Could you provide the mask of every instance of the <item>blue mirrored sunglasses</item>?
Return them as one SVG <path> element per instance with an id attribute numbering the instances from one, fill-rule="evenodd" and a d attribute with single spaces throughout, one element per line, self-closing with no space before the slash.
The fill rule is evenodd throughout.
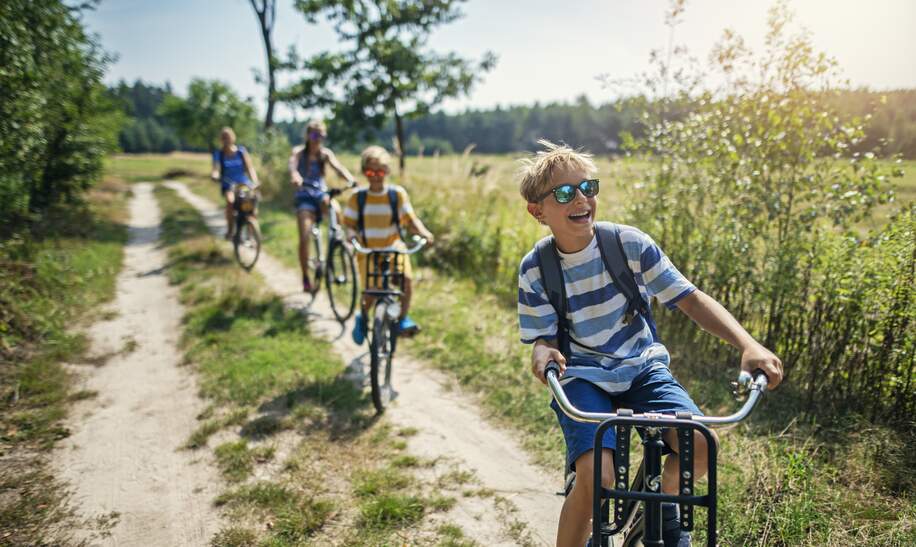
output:
<path id="1" fill-rule="evenodd" d="M 597 196 L 599 189 L 599 179 L 586 179 L 576 184 L 570 183 L 561 184 L 553 188 L 537 199 L 541 201 L 552 193 L 559 204 L 566 204 L 570 202 L 575 198 L 576 188 L 587 198 Z"/>

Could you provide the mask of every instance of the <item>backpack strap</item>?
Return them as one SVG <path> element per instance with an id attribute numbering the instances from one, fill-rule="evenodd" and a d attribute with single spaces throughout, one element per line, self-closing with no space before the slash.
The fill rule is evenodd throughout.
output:
<path id="1" fill-rule="evenodd" d="M 400 218 L 398 203 L 398 194 L 396 188 L 392 187 L 389 187 L 388 192 L 388 197 L 391 210 L 391 222 L 397 229 L 399 237 L 403 240 L 403 235 L 401 231 Z"/>
<path id="2" fill-rule="evenodd" d="M 364 211 L 367 199 L 368 188 L 363 188 L 358 190 L 356 194 L 358 211 L 357 227 L 363 239 L 364 244 L 367 242 L 365 232 L 365 220 Z"/>
<path id="3" fill-rule="evenodd" d="M 570 348 L 567 315 L 567 301 L 560 259 L 557 251 L 554 237 L 550 236 L 541 240 L 537 243 L 536 248 L 542 280 L 550 303 L 553 307 L 557 315 L 557 345 L 561 353 L 568 358 L 570 354 Z"/>
<path id="4" fill-rule="evenodd" d="M 629 266 L 620 237 L 620 230 L 618 225 L 610 222 L 597 222 L 595 225 L 598 245 L 605 267 L 610 274 L 615 285 L 627 299 L 626 322 L 630 321 L 637 314 L 643 317 L 650 329 L 654 340 L 659 341 L 655 325 L 648 302 L 642 298 L 637 285 L 635 275 Z"/>

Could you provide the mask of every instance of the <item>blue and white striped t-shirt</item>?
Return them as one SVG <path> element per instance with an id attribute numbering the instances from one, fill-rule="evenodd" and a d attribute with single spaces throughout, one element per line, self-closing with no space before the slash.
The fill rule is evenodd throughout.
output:
<path id="1" fill-rule="evenodd" d="M 594 383 L 609 393 L 621 393 L 627 390 L 635 377 L 648 367 L 667 366 L 670 358 L 666 348 L 655 340 L 644 318 L 637 314 L 629 323 L 625 324 L 626 298 L 614 285 L 611 275 L 605 268 L 595 237 L 582 251 L 568 254 L 559 252 L 567 297 L 567 322 L 569 326 L 571 358 L 568 363 L 564 381 L 580 378 Z M 648 235 L 631 226 L 618 225 L 625 254 L 641 295 L 648 302 L 653 297 L 670 308 L 696 289 L 676 268 Z M 558 325 L 556 311 L 550 303 L 542 281 L 537 252 L 535 248 L 521 260 L 519 275 L 518 309 L 522 343 L 533 343 L 539 339 L 556 339 Z"/>

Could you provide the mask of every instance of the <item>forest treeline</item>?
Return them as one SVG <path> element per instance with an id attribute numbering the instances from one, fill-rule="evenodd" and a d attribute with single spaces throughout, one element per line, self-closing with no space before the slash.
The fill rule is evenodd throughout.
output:
<path id="1" fill-rule="evenodd" d="M 453 114 L 438 112 L 405 122 L 406 141 L 405 150 L 408 155 L 460 152 L 473 143 L 478 153 L 507 153 L 534 149 L 537 139 L 545 137 L 579 146 L 597 153 L 620 153 L 625 134 L 641 139 L 645 127 L 640 117 L 645 110 L 645 101 L 628 99 L 596 105 L 583 96 L 571 103 L 552 103 L 470 110 Z M 847 90 L 821 95 L 825 105 L 834 108 L 844 117 L 871 117 L 866 124 L 866 138 L 856 146 L 863 152 L 879 149 L 886 155 L 901 155 L 906 158 L 916 158 L 916 89 L 888 91 Z M 177 150 L 201 150 L 184 142 L 159 109 L 163 101 L 174 94 L 170 84 L 159 85 L 137 81 L 132 84 L 122 82 L 108 89 L 110 96 L 120 104 L 129 120 L 118 135 L 121 149 L 128 153 L 169 152 Z M 298 143 L 306 120 L 277 122 L 275 126 L 293 143 Z M 394 123 L 390 123 L 376 133 L 374 141 L 390 144 L 395 135 Z M 336 147 L 356 149 L 364 143 L 336 142 Z M 331 137 L 336 134 L 331 120 Z"/>

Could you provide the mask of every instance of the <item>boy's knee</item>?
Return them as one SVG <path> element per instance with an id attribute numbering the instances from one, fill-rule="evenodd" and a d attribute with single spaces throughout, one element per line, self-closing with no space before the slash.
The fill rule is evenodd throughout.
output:
<path id="1" fill-rule="evenodd" d="M 593 455 L 593 451 L 589 451 L 578 458 L 575 463 L 576 469 L 576 481 L 574 486 L 574 490 L 590 498 L 593 494 L 594 474 Z M 602 450 L 602 464 L 601 468 L 602 484 L 605 488 L 610 488 L 614 481 L 615 477 L 613 465 L 613 452 L 610 450 Z"/>

